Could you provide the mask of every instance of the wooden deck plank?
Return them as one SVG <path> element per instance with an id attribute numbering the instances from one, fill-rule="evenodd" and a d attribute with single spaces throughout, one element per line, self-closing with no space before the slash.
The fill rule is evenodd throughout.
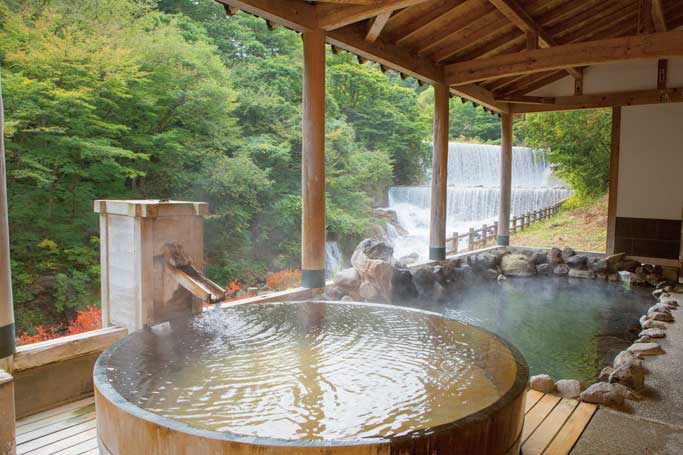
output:
<path id="1" fill-rule="evenodd" d="M 83 455 L 92 451 L 92 450 L 99 451 L 97 437 L 92 437 L 92 438 L 61 451 L 55 453 L 54 455 Z"/>
<path id="2" fill-rule="evenodd" d="M 66 404 L 62 406 L 39 413 L 32 415 L 17 421 L 16 425 L 18 429 L 26 425 L 37 421 L 82 408 L 90 404 L 94 404 L 94 397 L 91 397 Z"/>
<path id="3" fill-rule="evenodd" d="M 542 422 L 530 436 L 522 446 L 522 455 L 541 455 L 551 442 L 578 405 L 578 401 L 570 399 L 562 399 L 552 410 L 552 411 Z"/>
<path id="4" fill-rule="evenodd" d="M 522 435 L 522 445 L 526 441 L 547 416 L 560 401 L 560 397 L 546 394 L 529 412 L 525 417 L 525 420 Z"/>
<path id="5" fill-rule="evenodd" d="M 572 414 L 559 431 L 544 453 L 548 455 L 567 455 L 572 449 L 591 419 L 597 409 L 596 405 L 582 402 L 577 407 Z"/>
<path id="6" fill-rule="evenodd" d="M 537 391 L 533 390 L 529 390 L 526 395 L 525 414 L 529 412 L 533 407 L 544 395 L 544 393 Z"/>
<path id="7" fill-rule="evenodd" d="M 29 431 L 17 435 L 17 444 L 21 444 L 38 439 L 61 430 L 72 427 L 81 423 L 86 422 L 89 420 L 95 420 L 95 408 L 94 404 L 89 411 L 70 417 L 66 419 L 51 423 L 51 424 Z"/>
<path id="8" fill-rule="evenodd" d="M 54 427 L 58 426 L 67 427 L 73 422 L 79 423 L 84 420 L 89 420 L 86 416 L 95 413 L 95 406 L 93 402 L 92 404 L 86 406 L 66 413 L 60 414 L 31 423 L 17 428 L 16 432 L 17 438 L 17 443 L 24 442 L 26 441 L 27 434 L 34 434 L 47 427 Z"/>
<path id="9" fill-rule="evenodd" d="M 71 448 L 96 437 L 96 428 L 92 428 L 87 430 L 73 435 L 52 443 L 52 444 L 38 448 L 29 452 L 22 452 L 28 455 L 58 455 L 67 449 Z"/>
<path id="10" fill-rule="evenodd" d="M 97 448 L 98 449 L 93 449 L 86 452 L 82 455 L 100 455 L 99 449 Z"/>
<path id="11" fill-rule="evenodd" d="M 67 428 L 57 431 L 38 439 L 33 440 L 17 446 L 17 454 L 19 455 L 31 453 L 39 449 L 52 446 L 61 442 L 65 441 L 83 434 L 90 430 L 94 431 L 96 424 L 95 419 Z M 67 448 L 75 444 L 68 444 L 62 448 Z M 47 451 L 46 453 L 55 453 Z M 37 452 L 42 454 L 44 452 Z M 80 440 L 76 442 L 81 442 Z"/>

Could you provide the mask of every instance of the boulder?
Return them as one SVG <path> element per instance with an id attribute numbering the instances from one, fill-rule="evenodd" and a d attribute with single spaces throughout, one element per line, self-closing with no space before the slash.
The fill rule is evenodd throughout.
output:
<path id="1" fill-rule="evenodd" d="M 341 300 L 342 301 L 348 302 L 353 301 L 353 298 L 351 296 L 347 295 L 346 295 L 342 297 Z"/>
<path id="2" fill-rule="evenodd" d="M 380 292 L 374 285 L 373 283 L 366 281 L 361 283 L 359 289 L 359 293 L 360 297 L 367 301 L 372 302 L 380 302 L 382 301 Z"/>
<path id="3" fill-rule="evenodd" d="M 537 266 L 542 264 L 546 264 L 548 262 L 548 258 L 546 253 L 540 252 L 534 252 L 529 259 L 529 262 L 533 265 Z"/>
<path id="4" fill-rule="evenodd" d="M 390 301 L 391 295 L 391 282 L 394 268 L 392 264 L 386 261 L 377 259 L 369 259 L 364 262 L 362 269 L 360 270 L 360 274 L 364 282 L 368 282 L 372 283 L 386 301 Z"/>
<path id="5" fill-rule="evenodd" d="M 569 278 L 595 279 L 596 275 L 594 271 L 588 270 L 584 270 L 572 268 L 570 268 L 568 274 Z"/>
<path id="6" fill-rule="evenodd" d="M 553 274 L 558 275 L 568 275 L 570 269 L 569 268 L 566 264 L 560 263 L 562 264 L 557 264 L 553 269 Z"/>
<path id="7" fill-rule="evenodd" d="M 334 277 L 333 281 L 335 285 L 340 288 L 350 290 L 354 290 L 358 289 L 361 283 L 361 277 L 357 269 L 353 268 L 344 269 L 340 272 Z"/>
<path id="8" fill-rule="evenodd" d="M 419 259 L 419 254 L 415 252 L 414 252 L 400 258 L 399 257 L 399 262 L 400 262 L 407 265 L 412 264 L 418 261 Z"/>
<path id="9" fill-rule="evenodd" d="M 437 265 L 432 268 L 432 273 L 434 281 L 442 285 L 446 287 L 448 279 L 448 275 L 447 271 L 445 267 L 440 265 Z"/>
<path id="10" fill-rule="evenodd" d="M 666 333 L 664 330 L 657 328 L 650 328 L 642 331 L 639 334 L 640 337 L 646 336 L 652 339 L 657 338 L 662 338 L 666 337 Z"/>
<path id="11" fill-rule="evenodd" d="M 621 365 L 613 370 L 609 377 L 608 383 L 617 383 L 632 389 L 637 390 L 641 389 L 644 385 L 644 377 L 645 377 L 642 365 L 639 363 L 627 363 Z"/>
<path id="12" fill-rule="evenodd" d="M 327 300 L 338 300 L 342 298 L 344 296 L 344 292 L 338 287 L 334 285 L 330 285 L 332 286 L 327 286 L 325 289 L 324 296 L 327 297 Z"/>
<path id="13" fill-rule="evenodd" d="M 622 260 L 617 264 L 616 269 L 618 271 L 625 271 L 634 272 L 637 268 L 641 266 L 641 263 L 637 261 L 633 260 Z"/>
<path id="14" fill-rule="evenodd" d="M 413 276 L 413 281 L 419 292 L 423 292 L 424 290 L 431 289 L 434 283 L 434 278 L 432 269 L 428 266 L 424 266 L 414 271 Z"/>
<path id="15" fill-rule="evenodd" d="M 641 366 L 642 364 L 641 360 L 636 357 L 633 353 L 627 350 L 623 350 L 614 358 L 613 366 L 615 369 L 620 367 L 624 365 L 633 364 L 637 364 L 635 365 Z"/>
<path id="16" fill-rule="evenodd" d="M 498 279 L 499 275 L 497 270 L 492 268 L 484 271 L 482 274 L 483 277 L 489 280 L 494 280 Z"/>
<path id="17" fill-rule="evenodd" d="M 614 368 L 610 366 L 607 366 L 603 368 L 599 374 L 598 379 L 601 382 L 609 382 L 609 378 L 611 374 L 614 370 Z"/>
<path id="18" fill-rule="evenodd" d="M 546 276 L 551 274 L 553 270 L 551 264 L 547 263 L 543 263 L 536 266 L 537 273 L 540 275 L 546 275 Z"/>
<path id="19" fill-rule="evenodd" d="M 651 312 L 648 311 L 648 317 L 652 320 L 656 321 L 669 322 L 674 322 L 674 319 L 670 312 L 661 312 L 657 311 Z"/>
<path id="20" fill-rule="evenodd" d="M 622 405 L 626 399 L 637 399 L 637 396 L 627 388 L 617 383 L 599 382 L 589 387 L 580 394 L 581 401 L 604 405 Z"/>
<path id="21" fill-rule="evenodd" d="M 555 384 L 551 376 L 544 374 L 540 374 L 531 377 L 529 381 L 529 388 L 543 393 L 549 393 L 553 392 L 555 388 Z"/>
<path id="22" fill-rule="evenodd" d="M 507 276 L 526 277 L 535 275 L 536 269 L 529 264 L 529 259 L 524 254 L 508 254 L 503 256 L 501 262 L 501 269 L 503 274 Z"/>
<path id="23" fill-rule="evenodd" d="M 416 299 L 419 294 L 417 289 L 413 281 L 413 276 L 409 270 L 405 269 L 394 268 L 391 280 L 391 302 L 407 302 Z"/>
<path id="24" fill-rule="evenodd" d="M 555 383 L 555 388 L 561 397 L 566 398 L 575 398 L 579 396 L 581 392 L 581 387 L 579 381 L 575 380 L 560 380 Z"/>
<path id="25" fill-rule="evenodd" d="M 609 269 L 609 266 L 608 259 L 604 258 L 597 258 L 597 260 L 593 261 L 590 262 L 590 269 L 597 273 L 607 273 Z"/>
<path id="26" fill-rule="evenodd" d="M 561 254 L 562 258 L 565 262 L 571 257 L 575 256 L 576 254 L 575 250 L 569 247 L 567 247 L 563 249 Z"/>
<path id="27" fill-rule="evenodd" d="M 470 265 L 476 270 L 480 270 L 495 269 L 498 264 L 498 258 L 496 255 L 489 253 L 481 253 L 470 257 Z"/>
<path id="28" fill-rule="evenodd" d="M 678 307 L 679 305 L 678 297 L 675 296 L 667 293 L 668 294 L 663 294 L 659 299 L 659 303 L 661 303 L 669 305 L 673 307 Z"/>
<path id="29" fill-rule="evenodd" d="M 365 239 L 358 244 L 351 258 L 351 264 L 357 270 L 362 273 L 363 266 L 367 260 L 380 260 L 388 262 L 393 262 L 393 247 L 386 243 L 375 239 Z"/>
<path id="30" fill-rule="evenodd" d="M 562 251 L 558 248 L 553 247 L 549 250 L 547 254 L 547 263 L 551 264 L 553 266 L 559 264 L 563 262 L 562 255 Z"/>
<path id="31" fill-rule="evenodd" d="M 648 317 L 644 315 L 644 319 L 643 321 L 641 317 L 641 329 L 645 330 L 650 329 L 665 329 L 668 327 L 665 323 L 646 318 Z"/>
<path id="32" fill-rule="evenodd" d="M 572 269 L 584 270 L 587 268 L 588 260 L 586 256 L 577 255 L 573 255 L 565 259 L 565 263 Z"/>
<path id="33" fill-rule="evenodd" d="M 673 305 L 668 302 L 666 302 L 660 301 L 654 305 L 649 308 L 648 311 L 652 311 L 669 312 L 676 310 L 678 307 Z"/>
<path id="34" fill-rule="evenodd" d="M 652 342 L 646 343 L 633 343 L 630 347 L 626 349 L 633 354 L 638 357 L 660 355 L 665 353 L 659 344 Z"/>

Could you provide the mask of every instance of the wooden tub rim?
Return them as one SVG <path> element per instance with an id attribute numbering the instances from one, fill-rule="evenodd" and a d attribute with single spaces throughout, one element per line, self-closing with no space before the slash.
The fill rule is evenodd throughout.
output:
<path id="1" fill-rule="evenodd" d="M 133 332 L 115 343 L 98 357 L 94 367 L 93 380 L 94 388 L 108 401 L 125 413 L 167 429 L 203 438 L 245 444 L 291 448 L 332 447 L 345 447 L 390 444 L 407 442 L 418 438 L 437 435 L 441 433 L 449 433 L 475 425 L 495 415 L 526 391 L 529 378 L 529 369 L 525 358 L 517 348 L 499 335 L 476 325 L 454 319 L 450 319 L 439 313 L 420 309 L 389 304 L 348 301 L 334 301 L 308 299 L 299 301 L 267 302 L 272 304 L 316 303 L 354 305 L 415 312 L 452 321 L 482 332 L 500 342 L 510 353 L 517 368 L 512 386 L 497 400 L 488 406 L 457 420 L 425 429 L 416 430 L 399 436 L 334 440 L 292 440 L 242 435 L 226 431 L 222 432 L 199 428 L 180 421 L 164 417 L 140 407 L 125 399 L 107 380 L 106 365 L 109 359 L 126 341 L 128 337 L 140 331 Z M 220 309 L 241 305 L 248 305 L 252 303 L 235 302 Z"/>

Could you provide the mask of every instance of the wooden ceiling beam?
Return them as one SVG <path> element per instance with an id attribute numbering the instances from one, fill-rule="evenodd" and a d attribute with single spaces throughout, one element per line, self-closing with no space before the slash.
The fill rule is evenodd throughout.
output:
<path id="1" fill-rule="evenodd" d="M 450 93 L 481 105 L 498 113 L 508 113 L 510 108 L 509 103 L 497 101 L 491 92 L 476 84 L 470 84 L 461 86 L 450 87 Z"/>
<path id="2" fill-rule="evenodd" d="M 493 78 L 540 72 L 579 66 L 613 63 L 623 61 L 632 61 L 683 56 L 683 32 L 679 31 L 668 32 L 584 42 L 497 56 L 489 58 L 451 64 L 445 67 L 446 82 L 450 85 L 460 85 Z"/>
<path id="3" fill-rule="evenodd" d="M 620 92 L 574 96 L 568 96 L 554 97 L 553 102 L 543 104 L 533 103 L 520 104 L 514 101 L 511 109 L 511 113 L 523 113 L 586 109 L 604 108 L 608 107 L 671 103 L 683 103 L 683 87 L 660 90 L 644 90 L 625 92 Z M 540 97 L 529 97 L 535 101 L 539 101 Z M 523 99 L 526 97 L 505 97 Z"/>
<path id="4" fill-rule="evenodd" d="M 279 0 L 275 2 L 268 0 L 215 0 L 220 3 L 255 15 L 272 22 L 300 32 L 317 28 L 317 16 L 315 6 L 300 1 L 292 0 Z"/>
<path id="5" fill-rule="evenodd" d="M 384 34 L 390 42 L 396 42 L 414 31 L 419 29 L 429 23 L 461 4 L 468 0 L 431 0 L 395 12 L 384 29 Z"/>
<path id="6" fill-rule="evenodd" d="M 546 32 L 520 4 L 515 0 L 488 0 L 491 4 L 521 30 L 529 34 L 533 34 L 537 43 L 535 47 L 530 47 L 527 41 L 527 50 L 535 49 L 539 44 L 542 47 L 551 47 L 557 45 L 553 37 Z M 573 68 L 569 68 L 565 70 L 571 75 L 577 78 L 581 77 L 580 72 Z"/>
<path id="7" fill-rule="evenodd" d="M 375 42 L 384 28 L 393 12 L 394 11 L 388 11 L 383 13 L 382 13 L 374 18 L 366 36 L 366 40 L 370 42 Z"/>
<path id="8" fill-rule="evenodd" d="M 658 32 L 667 32 L 667 24 L 662 3 L 662 0 L 652 0 L 651 5 L 651 14 L 655 29 Z"/>
<path id="9" fill-rule="evenodd" d="M 415 5 L 428 0 L 383 0 L 382 2 L 369 5 L 351 5 L 329 4 L 318 4 L 316 7 L 319 27 L 327 31 L 333 30 L 380 15 L 384 13 Z"/>

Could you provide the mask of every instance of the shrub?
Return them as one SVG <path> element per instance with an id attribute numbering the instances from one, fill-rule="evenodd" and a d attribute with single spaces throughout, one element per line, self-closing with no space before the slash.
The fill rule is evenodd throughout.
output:
<path id="1" fill-rule="evenodd" d="M 272 273 L 268 276 L 266 281 L 267 287 L 273 290 L 278 291 L 299 287 L 301 284 L 301 272 L 298 270 L 291 270 L 288 269 Z"/>

